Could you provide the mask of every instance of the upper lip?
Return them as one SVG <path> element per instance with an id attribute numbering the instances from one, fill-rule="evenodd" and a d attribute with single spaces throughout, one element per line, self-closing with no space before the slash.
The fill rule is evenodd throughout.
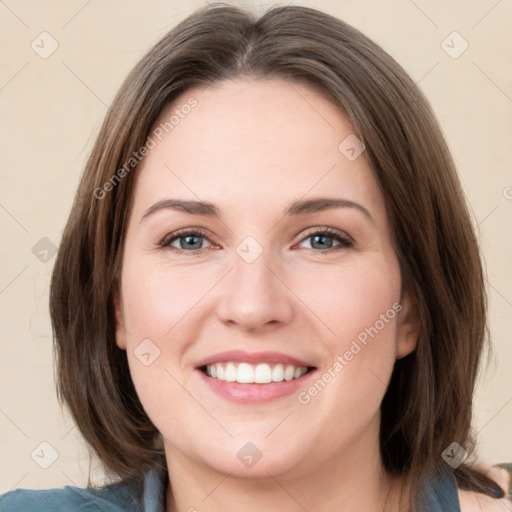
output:
<path id="1" fill-rule="evenodd" d="M 232 350 L 215 354 L 199 361 L 195 367 L 199 368 L 221 362 L 243 362 L 253 364 L 265 363 L 280 364 L 278 363 L 292 365 L 298 367 L 313 367 L 309 363 L 294 357 L 282 353 L 274 352 L 249 352 L 238 350 Z"/>

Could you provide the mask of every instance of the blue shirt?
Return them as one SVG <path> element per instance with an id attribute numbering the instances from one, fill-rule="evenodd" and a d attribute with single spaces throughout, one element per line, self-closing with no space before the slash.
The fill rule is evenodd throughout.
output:
<path id="1" fill-rule="evenodd" d="M 165 512 L 165 498 L 167 479 L 167 471 L 153 469 L 144 475 L 142 491 L 142 496 L 138 497 L 136 490 L 127 484 L 119 483 L 106 486 L 99 490 L 90 488 L 81 488 L 69 486 L 60 489 L 40 490 L 31 490 L 17 489 L 0 496 L 0 512 Z M 456 483 L 452 473 L 446 466 L 442 466 L 437 471 L 426 483 L 420 491 L 421 501 L 421 508 L 416 512 L 460 512 L 460 508 Z"/>

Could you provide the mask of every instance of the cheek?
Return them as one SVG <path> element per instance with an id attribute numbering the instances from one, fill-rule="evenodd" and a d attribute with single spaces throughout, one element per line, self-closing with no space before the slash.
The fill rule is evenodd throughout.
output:
<path id="1" fill-rule="evenodd" d="M 373 266 L 352 266 L 337 273 L 335 278 L 330 279 L 329 293 L 316 297 L 315 310 L 333 332 L 326 330 L 321 340 L 328 355 L 318 373 L 318 378 L 299 392 L 297 398 L 302 407 L 301 412 L 303 418 L 312 424 L 314 429 L 328 433 L 318 447 L 327 450 L 332 443 L 341 445 L 350 444 L 379 414 L 380 406 L 393 370 L 396 356 L 398 315 L 400 311 L 400 276 L 398 268 L 391 265 Z M 338 425 L 345 425 L 342 430 Z"/>
<path id="2" fill-rule="evenodd" d="M 306 305 L 313 311 L 323 327 L 323 341 L 329 345 L 329 352 L 338 354 L 350 348 L 351 341 L 358 339 L 364 344 L 365 340 L 378 338 L 390 348 L 388 341 L 392 340 L 391 346 L 393 350 L 396 333 L 396 322 L 397 310 L 401 309 L 400 302 L 400 272 L 397 264 L 393 259 L 375 258 L 356 264 L 327 268 L 302 280 L 300 295 Z"/>
<path id="3" fill-rule="evenodd" d="M 123 272 L 123 281 L 124 313 L 130 338 L 132 344 L 143 338 L 158 340 L 176 335 L 175 329 L 183 320 L 187 320 L 194 315 L 194 307 L 211 285 L 207 284 L 211 281 L 201 271 L 176 268 L 168 269 L 163 264 L 139 263 L 135 261 L 126 266 Z"/>
<path id="4" fill-rule="evenodd" d="M 359 410 L 358 416 L 350 420 L 362 428 L 378 411 L 393 369 L 396 357 L 398 316 L 401 309 L 400 298 L 400 269 L 393 258 L 382 258 L 338 268 L 334 273 L 331 268 L 326 271 L 323 282 L 329 283 L 322 293 L 314 293 L 313 278 L 302 289 L 305 299 L 325 326 L 324 333 L 318 341 L 328 354 L 315 382 L 298 396 L 299 403 L 304 405 L 313 404 L 311 413 L 321 404 L 330 404 L 329 411 L 333 426 L 340 420 L 347 421 L 347 411 Z"/>
<path id="5" fill-rule="evenodd" d="M 188 383 L 189 372 L 185 372 L 181 366 L 183 354 L 195 338 L 194 333 L 198 328 L 197 316 L 201 311 L 200 299 L 215 283 L 218 278 L 213 275 L 209 278 L 209 271 L 188 270 L 184 267 L 168 269 L 160 262 L 156 264 L 139 259 L 125 259 L 122 276 L 123 311 L 127 334 L 126 350 L 132 379 L 139 398 L 146 412 L 159 431 L 164 432 L 172 426 L 174 435 L 181 431 L 185 437 L 186 431 L 181 423 L 172 421 L 176 416 L 176 411 L 182 411 L 190 399 L 184 390 Z"/>

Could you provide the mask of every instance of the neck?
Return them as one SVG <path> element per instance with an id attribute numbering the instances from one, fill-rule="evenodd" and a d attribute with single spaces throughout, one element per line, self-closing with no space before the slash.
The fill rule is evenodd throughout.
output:
<path id="1" fill-rule="evenodd" d="M 192 512 L 207 509 L 212 512 L 227 512 L 243 510 L 249 512 L 265 510 L 323 512 L 334 510 L 385 512 L 397 510 L 408 512 L 409 507 L 401 505 L 400 494 L 402 483 L 400 478 L 389 475 L 383 468 L 380 456 L 378 432 L 371 429 L 337 454 L 333 453 L 321 464 L 311 467 L 306 458 L 300 468 L 273 475 L 271 467 L 265 472 L 267 476 L 251 479 L 239 476 L 234 472 L 222 473 L 209 466 L 192 461 L 171 446 L 166 446 L 166 455 L 169 472 L 169 483 L 166 495 L 166 512 Z"/>

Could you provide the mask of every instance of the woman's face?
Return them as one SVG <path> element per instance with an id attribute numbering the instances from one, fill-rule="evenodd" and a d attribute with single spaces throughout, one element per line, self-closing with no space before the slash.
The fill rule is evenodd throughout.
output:
<path id="1" fill-rule="evenodd" d="M 401 291 L 401 278 L 383 198 L 358 138 L 336 107 L 303 84 L 241 78 L 187 91 L 163 112 L 152 133 L 149 151 L 140 166 L 129 219 L 117 305 L 117 344 L 126 350 L 133 382 L 146 412 L 163 437 L 169 461 L 181 459 L 214 470 L 253 477 L 304 473 L 327 468 L 340 461 L 356 464 L 363 457 L 374 457 L 378 449 L 379 409 L 396 359 L 414 350 L 416 339 L 414 300 Z"/>

